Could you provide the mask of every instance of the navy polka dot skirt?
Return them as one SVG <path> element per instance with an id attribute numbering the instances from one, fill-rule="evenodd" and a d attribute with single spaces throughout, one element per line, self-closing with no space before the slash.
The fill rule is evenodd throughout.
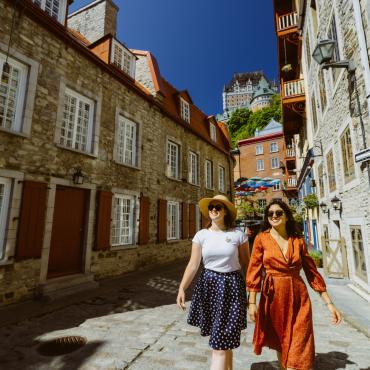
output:
<path id="1" fill-rule="evenodd" d="M 246 312 L 246 289 L 244 280 L 239 271 L 225 273 L 221 273 L 210 270 L 204 269 L 201 273 L 197 281 L 193 295 L 187 323 L 200 328 L 202 336 L 210 336 L 209 344 L 212 349 L 219 350 L 227 350 L 236 348 L 240 346 L 240 339 L 241 331 L 247 327 Z"/>

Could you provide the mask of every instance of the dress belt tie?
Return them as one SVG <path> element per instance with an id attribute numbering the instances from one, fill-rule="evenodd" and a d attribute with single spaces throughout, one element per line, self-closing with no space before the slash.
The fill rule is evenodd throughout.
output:
<path id="1" fill-rule="evenodd" d="M 274 290 L 274 286 L 273 279 L 275 277 L 299 277 L 300 275 L 300 268 L 295 268 L 290 270 L 282 272 L 278 271 L 272 271 L 266 270 L 266 274 L 263 285 L 262 291 L 263 295 L 267 298 L 272 294 Z"/>

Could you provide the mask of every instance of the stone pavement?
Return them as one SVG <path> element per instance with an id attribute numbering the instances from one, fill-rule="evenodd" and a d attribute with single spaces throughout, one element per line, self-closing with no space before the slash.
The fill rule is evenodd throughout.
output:
<path id="1" fill-rule="evenodd" d="M 209 368 L 210 352 L 207 338 L 200 337 L 197 329 L 186 324 L 186 312 L 182 312 L 173 303 L 176 296 L 178 284 L 184 268 L 184 262 L 178 262 L 151 270 L 133 273 L 120 278 L 102 282 L 100 288 L 86 293 L 50 302 L 29 302 L 0 311 L 3 325 L 0 329 L 1 346 L 0 351 L 0 369 L 9 370 L 17 369 L 48 370 L 101 370 L 118 369 L 141 370 L 181 369 L 186 370 Z M 337 327 L 330 326 L 330 318 L 325 307 L 315 293 L 311 291 L 314 310 L 314 319 L 316 342 L 316 353 L 315 369 L 322 370 L 350 369 L 355 370 L 370 370 L 370 339 L 346 322 Z M 248 329 L 243 335 L 242 347 L 234 351 L 235 370 L 247 369 L 258 370 L 276 369 L 275 352 L 265 349 L 260 357 L 252 354 L 251 339 L 254 324 L 250 323 Z M 78 350 L 62 356 L 43 356 L 37 352 L 41 342 L 65 335 L 81 335 L 87 339 L 87 344 Z"/>

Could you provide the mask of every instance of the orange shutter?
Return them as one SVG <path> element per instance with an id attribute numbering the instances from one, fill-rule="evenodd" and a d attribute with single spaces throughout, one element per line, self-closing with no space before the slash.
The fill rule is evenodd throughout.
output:
<path id="1" fill-rule="evenodd" d="M 149 197 L 145 197 L 143 195 L 140 199 L 140 210 L 139 231 L 139 244 L 147 244 L 149 241 L 149 218 L 150 204 Z"/>
<path id="2" fill-rule="evenodd" d="M 189 204 L 189 237 L 192 239 L 196 232 L 196 208 L 195 204 Z"/>
<path id="3" fill-rule="evenodd" d="M 167 240 L 167 201 L 159 198 L 158 203 L 158 234 L 157 236 L 158 242 L 163 242 Z"/>
<path id="4" fill-rule="evenodd" d="M 182 239 L 188 239 L 189 235 L 189 221 L 188 208 L 188 204 L 184 202 L 182 204 Z"/>
<path id="5" fill-rule="evenodd" d="M 103 191 L 98 191 L 97 196 L 97 204 L 96 227 L 96 231 L 95 250 L 101 250 L 99 251 L 109 250 L 110 246 L 111 223 L 112 203 L 113 194 L 111 192 Z"/>
<path id="6" fill-rule="evenodd" d="M 40 258 L 42 249 L 45 223 L 45 218 L 47 195 L 47 184 L 45 183 L 30 181 L 24 181 L 23 184 L 22 203 L 20 213 L 17 245 L 15 259 L 18 260 L 33 258 Z"/>

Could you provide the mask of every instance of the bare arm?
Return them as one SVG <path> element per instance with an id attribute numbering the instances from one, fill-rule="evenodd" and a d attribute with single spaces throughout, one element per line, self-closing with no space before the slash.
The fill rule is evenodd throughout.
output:
<path id="1" fill-rule="evenodd" d="M 197 272 L 202 258 L 201 252 L 201 248 L 198 244 L 194 243 L 192 245 L 191 256 L 187 266 L 180 284 L 177 299 L 177 304 L 180 308 L 184 309 L 186 308 L 185 303 L 185 291 L 193 280 Z"/>
<path id="2" fill-rule="evenodd" d="M 248 267 L 250 259 L 249 246 L 249 244 L 247 240 L 246 242 L 245 242 L 239 246 L 239 260 L 243 273 L 246 274 Z"/>

